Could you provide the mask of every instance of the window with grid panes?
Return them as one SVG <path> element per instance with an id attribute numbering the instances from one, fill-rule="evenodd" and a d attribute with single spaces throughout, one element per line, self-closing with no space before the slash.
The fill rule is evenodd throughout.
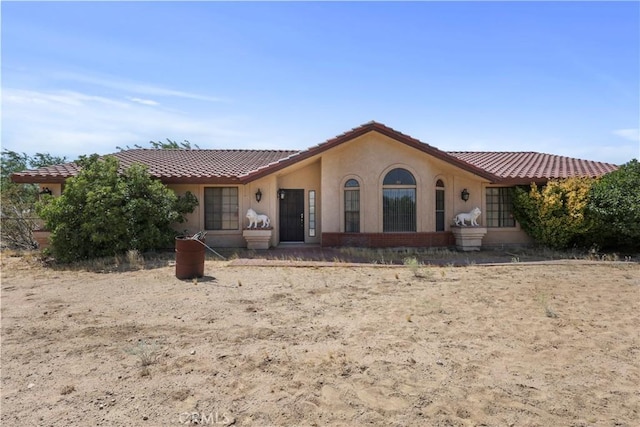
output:
<path id="1" fill-rule="evenodd" d="M 515 227 L 515 220 L 513 216 L 513 207 L 511 193 L 511 188 L 505 187 L 492 187 L 486 189 L 486 213 L 485 215 L 487 227 Z"/>
<path id="2" fill-rule="evenodd" d="M 237 230 L 239 227 L 238 187 L 207 187 L 205 190 L 204 204 L 205 218 L 205 230 Z"/>
<path id="3" fill-rule="evenodd" d="M 344 194 L 344 214 L 345 232 L 360 232 L 360 187 L 358 181 L 354 179 L 350 179 L 345 183 Z"/>
<path id="4" fill-rule="evenodd" d="M 436 231 L 445 231 L 445 195 L 444 184 L 442 180 L 437 180 L 436 184 L 435 205 L 436 227 Z"/>
<path id="5" fill-rule="evenodd" d="M 316 190 L 309 190 L 308 196 L 309 210 L 308 217 L 309 237 L 315 237 L 316 235 Z"/>
<path id="6" fill-rule="evenodd" d="M 408 171 L 402 168 L 398 168 L 390 171 L 385 177 L 383 184 L 383 232 L 416 232 L 416 181 L 412 174 Z"/>

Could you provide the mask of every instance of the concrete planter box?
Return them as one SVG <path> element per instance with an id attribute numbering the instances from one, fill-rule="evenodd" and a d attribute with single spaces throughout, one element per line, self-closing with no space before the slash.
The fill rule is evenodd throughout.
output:
<path id="1" fill-rule="evenodd" d="M 243 229 L 243 236 L 246 240 L 248 249 L 259 250 L 264 250 L 268 249 L 271 245 L 272 229 L 256 229 Z"/>
<path id="2" fill-rule="evenodd" d="M 484 227 L 452 227 L 451 230 L 453 232 L 456 242 L 456 248 L 461 251 L 480 251 L 482 244 L 482 239 L 486 234 L 488 230 Z"/>
<path id="3" fill-rule="evenodd" d="M 50 238 L 51 232 L 47 230 L 33 230 L 32 233 L 34 238 L 38 244 L 39 249 L 42 250 L 48 248 L 50 245 Z"/>

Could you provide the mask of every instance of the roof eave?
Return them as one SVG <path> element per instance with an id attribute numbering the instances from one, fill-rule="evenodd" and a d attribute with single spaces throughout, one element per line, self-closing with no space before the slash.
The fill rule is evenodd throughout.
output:
<path id="1" fill-rule="evenodd" d="M 531 184 L 542 185 L 546 184 L 549 180 L 549 178 L 535 177 L 505 177 L 507 178 L 500 179 L 496 182 L 492 182 L 492 184 L 504 186 L 530 186 Z"/>
<path id="2" fill-rule="evenodd" d="M 242 184 L 241 180 L 236 177 L 162 177 L 154 176 L 153 178 L 160 180 L 164 184 L 196 184 L 200 185 L 215 184 Z"/>
<path id="3" fill-rule="evenodd" d="M 50 183 L 63 183 L 69 178 L 74 175 L 65 176 L 55 175 L 57 176 L 45 175 L 40 175 L 42 174 L 35 175 L 19 173 L 15 173 L 10 175 L 10 180 L 15 183 L 29 184 Z"/>
<path id="4" fill-rule="evenodd" d="M 189 177 L 157 176 L 152 175 L 152 178 L 159 180 L 164 184 L 240 184 L 241 180 L 236 177 Z M 42 184 L 46 183 L 51 184 L 62 184 L 75 175 L 62 176 L 58 175 L 54 176 L 50 175 L 15 173 L 10 175 L 11 181 L 15 183 L 28 184 Z"/>

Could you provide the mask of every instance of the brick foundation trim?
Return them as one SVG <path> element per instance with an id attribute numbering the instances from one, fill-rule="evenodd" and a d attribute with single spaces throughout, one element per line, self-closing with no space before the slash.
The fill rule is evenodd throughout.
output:
<path id="1" fill-rule="evenodd" d="M 452 232 L 418 232 L 414 233 L 322 233 L 321 247 L 369 247 L 373 248 L 396 247 L 450 247 L 455 246 L 455 239 Z"/>

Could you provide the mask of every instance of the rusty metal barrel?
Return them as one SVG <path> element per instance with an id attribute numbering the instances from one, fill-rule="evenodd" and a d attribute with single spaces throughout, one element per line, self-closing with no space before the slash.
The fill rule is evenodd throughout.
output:
<path id="1" fill-rule="evenodd" d="M 202 240 L 192 239 L 194 238 L 176 237 L 175 241 L 176 261 L 176 277 L 179 279 L 189 279 L 204 277 L 205 247 Z"/>

